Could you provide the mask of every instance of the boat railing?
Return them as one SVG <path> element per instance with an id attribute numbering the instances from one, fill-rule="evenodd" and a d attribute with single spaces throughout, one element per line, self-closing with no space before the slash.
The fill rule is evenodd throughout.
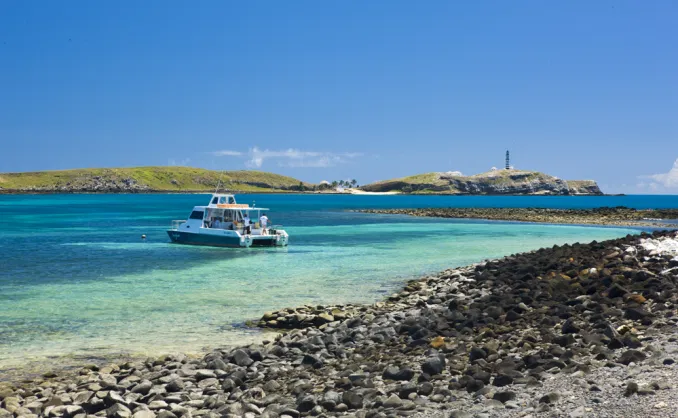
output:
<path id="1" fill-rule="evenodd" d="M 185 220 L 172 220 L 171 223 L 171 229 L 174 230 L 178 230 L 180 225 L 185 222 L 187 221 Z"/>

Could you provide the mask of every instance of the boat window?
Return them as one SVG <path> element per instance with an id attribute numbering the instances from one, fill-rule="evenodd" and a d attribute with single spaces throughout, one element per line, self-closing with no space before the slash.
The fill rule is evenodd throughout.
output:
<path id="1" fill-rule="evenodd" d="M 214 197 L 211 203 L 213 204 L 217 204 L 218 198 L 216 197 Z"/>
<path id="2" fill-rule="evenodd" d="M 197 219 L 202 220 L 204 215 L 204 212 L 200 211 L 193 211 L 190 216 L 190 219 Z"/>
<path id="3" fill-rule="evenodd" d="M 224 204 L 226 202 L 226 198 L 223 196 L 219 198 L 219 202 L 220 204 Z"/>
<path id="4" fill-rule="evenodd" d="M 230 196 L 229 199 L 229 204 L 234 204 L 235 202 L 235 200 L 233 196 Z"/>

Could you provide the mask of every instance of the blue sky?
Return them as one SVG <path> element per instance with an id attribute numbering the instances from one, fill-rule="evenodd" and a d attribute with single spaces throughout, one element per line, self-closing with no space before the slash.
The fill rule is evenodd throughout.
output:
<path id="1" fill-rule="evenodd" d="M 126 1 L 0 2 L 0 172 L 52 169 L 154 165 L 188 165 L 216 169 L 258 169 L 290 175 L 308 181 L 355 178 L 361 183 L 431 171 L 457 170 L 469 175 L 502 165 L 506 148 L 511 150 L 515 168 L 538 170 L 567 179 L 596 179 L 609 193 L 678 193 L 678 107 L 678 3 L 669 0 L 637 1 L 579 0 L 552 2 L 520 0 L 442 1 L 206 1 Z"/>

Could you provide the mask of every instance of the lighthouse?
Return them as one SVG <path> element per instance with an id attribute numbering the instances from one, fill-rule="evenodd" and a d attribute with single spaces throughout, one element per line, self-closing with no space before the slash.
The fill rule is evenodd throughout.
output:
<path id="1" fill-rule="evenodd" d="M 506 162 L 505 169 L 508 170 L 510 169 L 510 161 L 509 150 L 507 150 L 506 153 Z"/>

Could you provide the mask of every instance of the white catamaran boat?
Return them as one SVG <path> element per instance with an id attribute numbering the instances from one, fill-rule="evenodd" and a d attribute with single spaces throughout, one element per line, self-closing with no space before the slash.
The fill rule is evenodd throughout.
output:
<path id="1" fill-rule="evenodd" d="M 167 232 L 172 242 L 182 244 L 227 247 L 276 246 L 288 246 L 288 234 L 278 225 L 267 226 L 265 230 L 259 222 L 260 214 L 269 209 L 252 207 L 246 204 L 237 204 L 234 195 L 214 193 L 208 206 L 195 206 L 187 220 L 172 220 L 172 227 Z M 244 214 L 253 220 L 249 227 L 245 226 Z"/>

